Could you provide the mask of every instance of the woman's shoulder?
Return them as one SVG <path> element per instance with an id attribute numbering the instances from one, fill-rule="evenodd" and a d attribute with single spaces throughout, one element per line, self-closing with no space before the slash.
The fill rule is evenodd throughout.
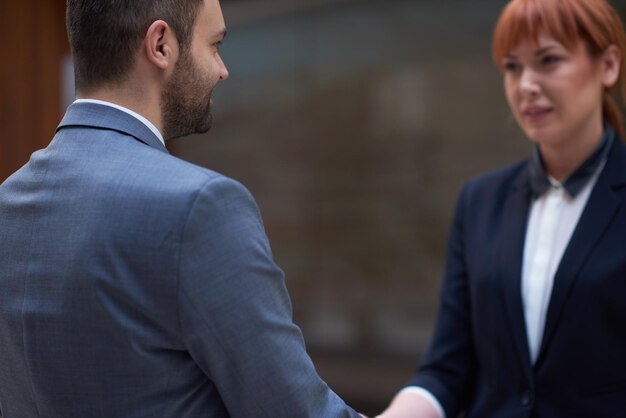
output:
<path id="1" fill-rule="evenodd" d="M 503 190 L 508 190 L 512 187 L 518 186 L 528 182 L 528 159 L 524 159 L 515 163 L 485 172 L 477 176 L 471 178 L 465 182 L 462 189 L 464 193 L 473 195 L 478 194 L 482 195 L 487 194 L 499 193 Z"/>

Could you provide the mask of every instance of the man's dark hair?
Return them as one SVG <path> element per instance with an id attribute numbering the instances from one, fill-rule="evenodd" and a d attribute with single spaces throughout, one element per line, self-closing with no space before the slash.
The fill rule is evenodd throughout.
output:
<path id="1" fill-rule="evenodd" d="M 186 51 L 190 47 L 192 36 L 192 28 L 203 0 L 67 0 L 66 20 L 69 42 L 73 53 L 76 84 L 77 89 L 87 89 L 110 83 L 122 81 L 134 63 L 135 53 L 152 22 L 161 19 L 168 23 L 175 34 L 182 51 Z"/>

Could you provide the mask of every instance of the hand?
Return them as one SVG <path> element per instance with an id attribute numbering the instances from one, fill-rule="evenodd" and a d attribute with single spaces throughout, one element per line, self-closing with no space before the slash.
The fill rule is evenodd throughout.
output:
<path id="1" fill-rule="evenodd" d="M 439 414 L 433 405 L 420 394 L 410 393 L 405 392 L 397 395 L 386 410 L 375 418 L 412 418 L 416 417 L 425 418 L 440 418 Z"/>

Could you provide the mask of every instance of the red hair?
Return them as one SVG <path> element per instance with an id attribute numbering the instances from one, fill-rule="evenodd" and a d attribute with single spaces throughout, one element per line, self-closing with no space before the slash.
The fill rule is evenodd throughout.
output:
<path id="1" fill-rule="evenodd" d="M 625 139 L 622 123 L 622 116 L 614 96 L 616 90 L 623 100 L 626 96 L 626 37 L 622 23 L 618 14 L 605 0 L 511 0 L 502 12 L 494 30 L 492 45 L 492 57 L 499 67 L 505 55 L 521 41 L 531 39 L 537 42 L 541 32 L 554 39 L 570 50 L 574 49 L 579 40 L 583 41 L 592 57 L 599 57 L 610 45 L 614 45 L 621 51 L 620 76 L 614 86 L 605 90 L 603 102 L 603 116 L 615 129 L 621 137 Z"/>

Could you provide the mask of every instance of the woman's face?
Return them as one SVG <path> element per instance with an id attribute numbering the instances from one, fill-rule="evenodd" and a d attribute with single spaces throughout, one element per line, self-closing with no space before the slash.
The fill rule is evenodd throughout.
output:
<path id="1" fill-rule="evenodd" d="M 542 34 L 536 43 L 531 40 L 521 42 L 504 57 L 502 64 L 506 97 L 517 122 L 529 139 L 543 147 L 557 147 L 571 144 L 578 140 L 598 141 L 602 133 L 602 100 L 606 76 L 601 59 L 592 59 L 581 40 L 572 51 L 553 39 Z"/>

